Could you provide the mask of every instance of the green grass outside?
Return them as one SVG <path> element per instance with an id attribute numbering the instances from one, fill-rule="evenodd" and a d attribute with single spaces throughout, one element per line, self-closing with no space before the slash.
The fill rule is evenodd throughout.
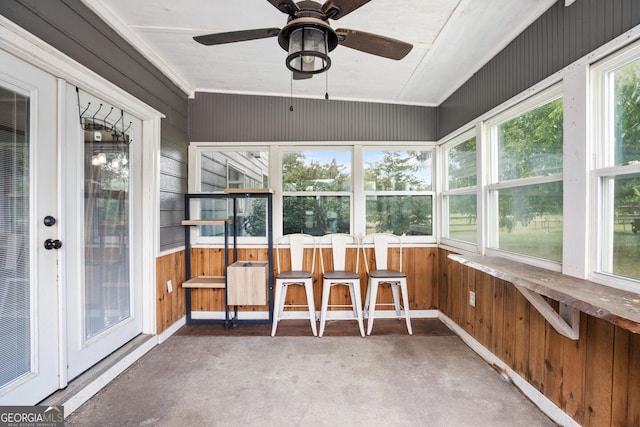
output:
<path id="1" fill-rule="evenodd" d="M 562 262 L 562 222 L 560 217 L 545 217 L 532 221 L 527 227 L 518 223 L 510 232 L 505 229 L 499 231 L 499 247 L 504 250 L 549 260 Z M 630 224 L 614 224 L 614 261 L 611 273 L 630 278 L 640 279 L 640 232 L 634 235 Z M 475 220 L 470 223 L 467 217 L 454 216 L 450 217 L 450 238 L 476 243 L 477 227 Z"/>

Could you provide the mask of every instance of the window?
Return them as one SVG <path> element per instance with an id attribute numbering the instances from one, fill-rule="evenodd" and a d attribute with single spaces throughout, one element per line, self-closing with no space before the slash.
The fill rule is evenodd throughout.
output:
<path id="1" fill-rule="evenodd" d="M 267 150 L 214 150 L 209 148 L 197 151 L 198 173 L 196 188 L 190 191 L 208 193 L 221 192 L 228 188 L 266 188 L 268 184 L 269 155 Z M 237 220 L 236 225 L 238 236 L 243 237 L 266 237 L 266 199 L 240 199 L 236 201 Z M 202 199 L 195 202 L 201 219 L 228 219 L 233 217 L 233 204 L 231 200 Z M 218 237 L 223 235 L 224 231 L 222 226 L 208 226 L 199 227 L 199 242 L 206 243 L 206 237 Z"/>
<path id="2" fill-rule="evenodd" d="M 380 145 L 365 146 L 337 144 L 332 146 L 309 143 L 302 148 L 298 145 L 288 144 L 280 146 L 242 148 L 199 145 L 195 144 L 190 147 L 190 192 L 216 193 L 228 188 L 272 187 L 275 191 L 273 202 L 274 235 L 302 233 L 318 236 L 333 233 L 363 234 L 377 232 L 390 232 L 406 236 L 406 243 L 435 243 L 434 232 L 433 144 L 397 146 L 390 150 Z M 236 211 L 241 220 L 237 222 L 239 241 L 244 244 L 263 244 L 266 240 L 266 202 L 261 199 L 237 200 Z M 201 199 L 192 202 L 191 212 L 199 212 L 202 219 L 226 219 L 231 217 L 234 207 L 230 201 L 214 199 Z M 220 243 L 224 232 L 223 226 L 192 227 L 195 243 L 202 244 Z"/>
<path id="3" fill-rule="evenodd" d="M 282 151 L 281 161 L 283 198 L 282 203 L 283 234 L 298 233 L 305 233 L 316 236 L 320 236 L 329 233 L 351 233 L 352 169 L 351 150 Z"/>
<path id="4" fill-rule="evenodd" d="M 432 226 L 433 218 L 432 163 L 432 151 L 412 151 L 406 150 L 390 151 L 375 149 L 364 149 L 364 182 L 366 233 L 387 232 L 402 235 L 429 236 L 433 234 Z"/>
<path id="5" fill-rule="evenodd" d="M 491 248 L 554 262 L 562 262 L 563 187 L 562 182 L 563 154 L 563 105 L 560 87 L 555 87 L 523 103 L 519 106 L 490 121 L 490 182 L 488 186 L 489 227 L 488 246 Z"/>
<path id="6" fill-rule="evenodd" d="M 443 165 L 444 165 L 442 201 L 443 207 L 443 225 L 442 229 L 443 239 L 451 239 L 457 241 L 476 244 L 478 231 L 477 216 L 477 178 L 476 139 L 472 132 L 468 132 L 445 144 L 443 152 L 444 156 Z"/>
<path id="7" fill-rule="evenodd" d="M 640 47 L 637 46 L 594 67 L 594 78 L 595 122 L 599 124 L 595 147 L 597 157 L 595 178 L 597 190 L 598 222 L 596 272 L 616 276 L 622 279 L 640 279 L 640 205 Z"/>

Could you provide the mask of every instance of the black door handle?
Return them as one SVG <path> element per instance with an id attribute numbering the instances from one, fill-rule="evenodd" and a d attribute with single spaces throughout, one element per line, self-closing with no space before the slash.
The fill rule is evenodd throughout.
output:
<path id="1" fill-rule="evenodd" d="M 62 243 L 60 240 L 56 239 L 46 239 L 44 243 L 44 248 L 48 250 L 56 249 L 60 249 L 62 247 Z"/>

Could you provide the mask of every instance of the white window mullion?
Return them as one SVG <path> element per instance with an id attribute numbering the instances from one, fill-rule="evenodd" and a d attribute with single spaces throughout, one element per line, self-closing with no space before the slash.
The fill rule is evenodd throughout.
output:
<path id="1" fill-rule="evenodd" d="M 363 147 L 360 145 L 356 145 L 353 152 L 352 181 L 354 197 L 352 199 L 352 233 L 355 235 L 364 235 L 366 232 L 366 208 L 364 188 L 364 162 Z"/>
<path id="2" fill-rule="evenodd" d="M 590 226 L 594 212 L 590 207 L 590 192 L 589 173 L 592 167 L 591 143 L 588 126 L 589 108 L 589 93 L 588 89 L 589 73 L 587 65 L 570 69 L 563 83 L 564 93 L 564 104 L 563 183 L 563 239 L 562 272 L 568 275 L 581 278 L 587 278 L 589 269 L 589 256 Z"/>
<path id="3" fill-rule="evenodd" d="M 488 130 L 484 122 L 480 122 L 475 128 L 476 144 L 477 184 L 476 194 L 477 196 L 477 223 L 478 227 L 477 238 L 477 250 L 482 255 L 486 255 L 486 250 L 488 243 L 487 237 L 488 235 L 488 219 L 487 210 L 488 204 L 486 186 L 489 182 L 488 177 L 488 172 L 492 169 L 487 167 L 490 161 L 489 144 L 490 140 Z"/>
<path id="4" fill-rule="evenodd" d="M 281 166 L 282 162 L 282 152 L 279 146 L 275 145 L 271 145 L 269 153 L 270 162 L 269 165 L 269 186 L 276 191 L 273 197 L 273 236 L 281 236 L 283 233 L 283 199 Z"/>

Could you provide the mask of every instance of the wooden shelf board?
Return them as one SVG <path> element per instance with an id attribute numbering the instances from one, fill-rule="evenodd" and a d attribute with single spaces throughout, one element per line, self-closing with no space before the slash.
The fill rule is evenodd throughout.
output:
<path id="1" fill-rule="evenodd" d="M 640 333 L 640 294 L 617 289 L 587 280 L 581 279 L 522 263 L 494 256 L 465 255 L 449 254 L 450 259 L 470 267 L 552 299 L 597 318 L 601 318 L 630 331 L 634 333 Z"/>
<path id="2" fill-rule="evenodd" d="M 199 276 L 188 280 L 183 283 L 182 286 L 184 288 L 225 288 L 225 276 Z"/>
<path id="3" fill-rule="evenodd" d="M 227 220 L 184 220 L 180 223 L 184 226 L 192 226 L 211 225 L 224 225 Z"/>

